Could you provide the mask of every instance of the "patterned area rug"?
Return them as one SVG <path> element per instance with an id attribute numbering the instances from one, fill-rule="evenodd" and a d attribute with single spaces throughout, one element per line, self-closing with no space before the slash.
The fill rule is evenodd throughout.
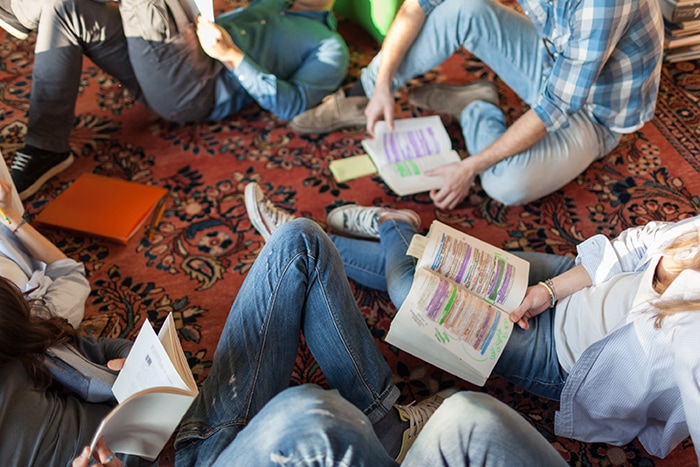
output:
<path id="1" fill-rule="evenodd" d="M 85 263 L 92 287 L 82 331 L 95 335 L 132 338 L 145 318 L 158 327 L 169 312 L 173 312 L 193 373 L 201 381 L 207 373 L 226 314 L 248 270 L 263 244 L 245 214 L 242 193 L 246 183 L 257 180 L 275 203 L 293 213 L 323 222 L 328 209 L 350 202 L 414 209 L 422 216 L 424 229 L 436 218 L 505 249 L 574 254 L 576 243 L 598 232 L 612 237 L 626 228 L 655 220 L 674 221 L 700 213 L 700 115 L 697 105 L 700 94 L 700 65 L 694 61 L 665 66 L 655 120 L 636 133 L 625 137 L 619 147 L 559 191 L 539 201 L 517 207 L 506 207 L 486 197 L 477 185 L 468 199 L 456 211 L 436 211 L 426 194 L 397 198 L 377 176 L 339 184 L 330 175 L 328 162 L 361 153 L 362 128 L 317 135 L 296 135 L 284 122 L 255 107 L 222 121 L 185 125 L 166 123 L 138 104 L 109 76 L 85 59 L 71 145 L 77 157 L 75 163 L 25 204 L 31 218 L 82 173 L 91 172 L 166 187 L 170 192 L 164 217 L 152 241 L 136 237 L 126 247 L 64 231 L 44 230 L 68 255 Z M 571 465 L 685 466 L 698 464 L 689 438 L 663 460 L 649 456 L 637 441 L 622 447 L 584 443 L 557 437 L 551 432 L 557 404 L 534 397 L 495 377 L 482 388 L 474 387 L 382 342 L 395 310 L 387 295 L 352 285 L 366 321 L 393 370 L 405 403 L 449 386 L 485 391 L 513 406 L 539 429 Z M 4 34 L 0 49 L 0 147 L 8 161 L 23 144 L 31 79 L 34 37 L 22 42 Z M 523 113 L 524 105 L 482 63 L 462 51 L 441 66 L 408 85 L 437 81 L 459 83 L 477 79 L 494 79 L 499 86 L 501 104 L 511 119 Z M 352 56 L 348 85 L 377 50 L 377 44 L 358 26 L 341 20 L 341 32 L 349 42 Z M 311 354 L 302 345 L 291 381 L 326 383 Z M 428 115 L 407 104 L 403 89 L 397 103 L 397 117 Z M 464 152 L 464 143 L 457 123 L 443 116 L 455 148 Z M 217 10 L 224 11 L 246 2 L 217 0 Z M 172 462 L 169 449 L 162 456 L 163 465 Z"/>

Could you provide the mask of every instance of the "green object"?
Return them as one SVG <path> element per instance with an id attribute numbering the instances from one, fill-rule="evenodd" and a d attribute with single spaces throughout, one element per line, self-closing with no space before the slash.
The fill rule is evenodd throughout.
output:
<path id="1" fill-rule="evenodd" d="M 379 42 L 382 42 L 403 0 L 337 0 L 334 6 L 334 11 L 339 15 L 358 23 Z"/>

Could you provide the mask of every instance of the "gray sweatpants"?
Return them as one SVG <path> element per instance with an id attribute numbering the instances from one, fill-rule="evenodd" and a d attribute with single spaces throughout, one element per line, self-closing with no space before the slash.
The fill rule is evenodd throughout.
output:
<path id="1" fill-rule="evenodd" d="M 105 3 L 93 0 L 12 0 L 12 8 L 19 20 L 27 26 L 37 29 L 37 35 L 27 133 L 25 143 L 49 151 L 64 152 L 69 150 L 68 140 L 73 124 L 75 106 L 79 89 L 83 55 L 89 57 L 95 64 L 114 77 L 139 101 L 167 120 L 181 122 L 205 120 L 213 110 L 215 95 L 215 79 L 224 65 L 205 54 L 199 45 L 191 15 L 177 0 L 122 0 L 120 6 L 113 2 Z"/>

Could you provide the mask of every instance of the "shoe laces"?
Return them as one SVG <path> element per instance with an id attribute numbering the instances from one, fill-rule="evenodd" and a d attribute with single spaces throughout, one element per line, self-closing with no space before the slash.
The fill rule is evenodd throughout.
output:
<path id="1" fill-rule="evenodd" d="M 374 235 L 378 235 L 378 220 L 377 211 L 372 209 L 359 209 L 357 210 L 351 210 L 348 212 L 344 213 L 344 227 L 350 231 L 361 232 L 367 234 Z"/>
<path id="2" fill-rule="evenodd" d="M 31 155 L 25 154 L 17 151 L 11 165 L 11 170 L 21 171 L 23 172 L 27 166 L 31 163 L 32 157 Z"/>
<path id="3" fill-rule="evenodd" d="M 259 208 L 263 217 L 266 221 L 271 231 L 283 224 L 288 222 L 294 219 L 294 216 L 278 208 L 269 200 L 265 199 L 264 203 L 260 203 Z"/>
<path id="4" fill-rule="evenodd" d="M 428 420 L 441 404 L 441 401 L 431 398 L 414 405 L 415 401 L 408 405 L 395 405 L 404 420 L 409 422 L 409 428 L 408 437 L 411 439 L 418 434 Z"/>

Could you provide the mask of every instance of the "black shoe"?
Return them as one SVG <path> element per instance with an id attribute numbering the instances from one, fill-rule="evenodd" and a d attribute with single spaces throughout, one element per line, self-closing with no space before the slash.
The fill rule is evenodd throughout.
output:
<path id="1" fill-rule="evenodd" d="M 14 14 L 11 7 L 11 0 L 0 0 L 0 26 L 15 37 L 22 40 L 26 40 L 30 31 L 30 30 L 21 23 Z"/>
<path id="2" fill-rule="evenodd" d="M 12 179 L 22 200 L 24 200 L 37 192 L 46 181 L 63 171 L 73 163 L 74 159 L 73 155 L 69 152 L 63 153 L 56 153 L 35 148 L 31 146 L 25 146 L 25 148 L 17 151 L 10 168 Z"/>

